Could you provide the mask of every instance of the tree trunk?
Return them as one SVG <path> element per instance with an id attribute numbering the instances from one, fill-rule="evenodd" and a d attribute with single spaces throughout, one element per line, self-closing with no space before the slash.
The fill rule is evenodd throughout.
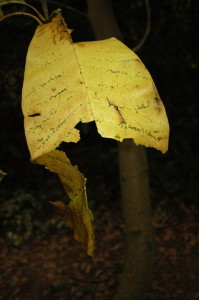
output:
<path id="1" fill-rule="evenodd" d="M 95 36 L 97 40 L 109 38 L 114 36 L 120 40 L 122 40 L 122 35 L 117 24 L 112 6 L 112 1 L 110 0 L 87 0 L 88 10 L 88 17 L 92 26 Z"/>
<path id="2" fill-rule="evenodd" d="M 145 148 L 136 146 L 132 140 L 125 140 L 121 143 L 118 143 L 120 173 L 122 202 L 122 206 L 125 222 L 126 248 L 126 253 L 124 269 L 119 287 L 114 300 L 142 300 L 145 296 L 152 268 L 153 252 L 153 234 L 148 180 L 148 169 Z M 111 37 L 115 37 L 122 40 L 122 35 L 117 25 L 114 14 L 111 1 L 109 0 L 87 0 L 88 8 L 88 15 L 97 40 Z"/>
<path id="3" fill-rule="evenodd" d="M 144 147 L 135 145 L 131 140 L 126 140 L 119 144 L 119 156 L 120 176 L 122 200 L 122 207 L 126 224 L 125 228 L 126 242 L 126 253 L 124 270 L 118 290 L 115 299 L 118 300 L 141 300 L 145 298 L 149 279 L 152 271 L 153 251 L 153 233 L 151 217 L 151 210 L 149 194 L 148 175 L 147 161 Z"/>

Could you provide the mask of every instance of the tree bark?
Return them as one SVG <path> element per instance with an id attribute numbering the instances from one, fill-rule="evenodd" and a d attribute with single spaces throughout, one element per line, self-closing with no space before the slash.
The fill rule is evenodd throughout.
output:
<path id="1" fill-rule="evenodd" d="M 92 26 L 95 36 L 97 40 L 109 38 L 114 36 L 120 40 L 122 40 L 122 34 L 117 24 L 112 6 L 112 1 L 110 0 L 87 0 L 88 10 L 88 17 Z"/>
<path id="2" fill-rule="evenodd" d="M 120 174 L 122 203 L 122 207 L 125 220 L 126 250 L 125 264 L 120 284 L 116 295 L 115 300 L 140 300 L 144 299 L 146 294 L 149 280 L 152 272 L 153 252 L 153 234 L 150 199 L 149 195 L 148 172 L 146 153 L 144 147 L 135 145 L 131 140 L 126 140 L 119 144 L 119 158 Z"/>
<path id="3" fill-rule="evenodd" d="M 146 155 L 144 147 L 136 146 L 132 140 L 125 140 L 121 143 L 118 143 L 119 161 L 122 203 L 122 207 L 125 221 L 126 253 L 124 268 L 120 284 L 114 300 L 140 300 L 144 299 L 147 289 L 152 267 L 153 253 L 153 235 L 151 209 L 149 193 L 148 174 L 148 167 Z M 88 8 L 88 15 L 97 40 L 111 37 L 115 37 L 122 40 L 122 35 L 117 25 L 113 10 L 111 0 L 87 0 Z"/>

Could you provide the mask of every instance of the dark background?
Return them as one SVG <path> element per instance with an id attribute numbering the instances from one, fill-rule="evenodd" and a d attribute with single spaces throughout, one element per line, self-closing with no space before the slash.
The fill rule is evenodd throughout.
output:
<path id="1" fill-rule="evenodd" d="M 199 2 L 195 0 L 164 0 L 158 1 L 150 0 L 151 16 L 151 32 L 144 45 L 137 53 L 152 75 L 165 106 L 170 124 L 170 140 L 168 153 L 164 155 L 153 149 L 147 149 L 152 199 L 152 205 L 156 201 L 161 204 L 162 199 L 166 199 L 166 209 L 158 208 L 162 218 L 171 207 L 178 214 L 182 204 L 189 208 L 198 209 L 199 201 L 199 166 L 198 149 L 199 145 L 198 130 L 198 108 L 199 90 L 198 86 L 199 64 L 199 46 L 198 41 L 199 19 Z M 52 212 L 47 200 L 61 200 L 65 198 L 61 185 L 55 176 L 49 173 L 40 166 L 31 165 L 23 129 L 23 118 L 21 110 L 21 93 L 26 53 L 30 42 L 37 25 L 33 19 L 22 16 L 18 16 L 6 20 L 0 23 L 0 116 L 1 123 L 0 130 L 0 168 L 8 174 L 1 183 L 0 190 L 0 200 L 1 226 L 5 237 L 9 229 L 13 232 L 12 241 L 15 247 L 23 242 L 19 232 L 24 232 L 27 238 L 34 236 L 36 232 L 44 236 L 57 228 L 65 228 L 63 221 L 58 220 L 55 227 L 47 218 Z M 73 162 L 77 164 L 88 179 L 88 197 L 89 205 L 96 213 L 103 203 L 103 217 L 107 210 L 120 211 L 119 201 L 120 197 L 117 158 L 117 142 L 101 138 L 97 133 L 95 126 L 91 124 L 80 127 L 82 139 L 77 145 L 61 145 Z M 138 44 L 144 33 L 146 25 L 146 17 L 145 2 L 140 0 L 114 0 L 113 4 L 117 20 L 127 46 L 133 48 Z M 63 15 L 69 28 L 75 29 L 72 35 L 74 41 L 93 40 L 94 36 L 86 15 L 86 1 L 71 0 L 63 2 L 49 1 L 49 11 L 53 10 L 59 7 L 63 9 Z M 21 5 L 8 5 L 3 12 L 9 12 L 24 9 Z M 83 15 L 64 6 L 69 5 L 84 13 Z M 40 2 L 32 2 L 31 3 L 40 9 Z"/>

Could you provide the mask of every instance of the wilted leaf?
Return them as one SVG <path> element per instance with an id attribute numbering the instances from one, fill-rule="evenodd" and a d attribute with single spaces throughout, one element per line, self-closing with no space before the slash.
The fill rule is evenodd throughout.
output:
<path id="1" fill-rule="evenodd" d="M 169 128 L 165 110 L 152 79 L 149 73 L 138 57 L 126 46 L 114 38 L 108 39 L 103 41 L 85 42 L 73 44 L 70 35 L 70 31 L 66 26 L 61 16 L 56 16 L 50 23 L 39 25 L 30 44 L 27 56 L 23 90 L 22 106 L 24 115 L 25 131 L 32 161 L 46 166 L 49 170 L 58 174 L 71 201 L 65 208 L 67 221 L 74 230 L 74 237 L 85 244 L 89 255 L 93 255 L 93 243 L 92 214 L 88 208 L 85 190 L 85 180 L 82 174 L 78 171 L 77 167 L 73 167 L 64 153 L 55 149 L 59 146 L 62 141 L 69 142 L 76 142 L 80 139 L 79 132 L 75 127 L 79 122 L 90 122 L 95 120 L 99 132 L 103 137 L 112 138 L 121 141 L 125 138 L 133 138 L 135 143 L 157 148 L 163 152 L 167 152 Z"/>

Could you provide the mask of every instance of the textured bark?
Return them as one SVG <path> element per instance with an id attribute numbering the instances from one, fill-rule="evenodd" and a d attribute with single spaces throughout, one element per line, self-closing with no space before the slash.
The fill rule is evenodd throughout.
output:
<path id="1" fill-rule="evenodd" d="M 148 174 L 147 162 L 145 150 L 142 146 L 137 146 L 130 140 L 126 140 L 119 144 L 119 160 L 121 185 L 122 203 L 122 207 L 126 224 L 125 228 L 126 242 L 126 253 L 124 270 L 118 290 L 115 299 L 118 300 L 140 300 L 144 299 L 146 294 L 148 283 L 151 273 L 153 257 L 153 232 L 151 218 L 151 209 L 149 193 Z"/>
<path id="2" fill-rule="evenodd" d="M 126 253 L 124 269 L 119 287 L 114 300 L 142 300 L 145 296 L 151 272 L 153 253 L 153 232 L 151 218 L 151 210 L 149 193 L 148 174 L 148 170 L 145 149 L 140 146 L 136 146 L 132 140 L 124 140 L 122 143 L 118 143 L 120 175 L 121 183 L 122 207 L 125 221 L 126 249 Z M 117 25 L 110 0 L 87 0 L 88 6 L 88 16 L 97 39 L 104 39 L 114 36 L 122 41 L 122 35 Z"/>

